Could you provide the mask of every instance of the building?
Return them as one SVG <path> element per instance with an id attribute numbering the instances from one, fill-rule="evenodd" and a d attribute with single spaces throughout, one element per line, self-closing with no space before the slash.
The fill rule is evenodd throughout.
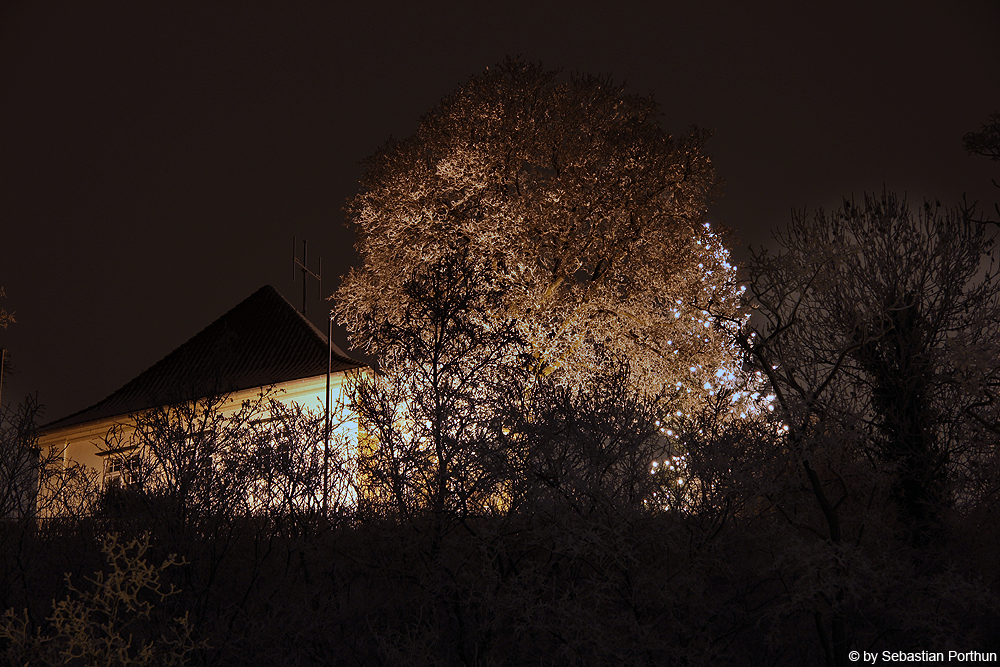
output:
<path id="1" fill-rule="evenodd" d="M 103 488 L 119 482 L 131 452 L 109 446 L 109 434 L 126 432 L 134 422 L 132 416 L 162 407 L 192 402 L 207 397 L 225 397 L 219 409 L 224 415 L 237 411 L 245 400 L 252 400 L 268 389 L 278 401 L 322 411 L 342 398 L 346 377 L 365 365 L 348 357 L 271 286 L 264 286 L 179 347 L 106 398 L 89 407 L 41 427 L 38 445 L 43 453 L 57 452 L 65 464 L 77 462 L 95 469 Z M 331 403 L 326 402 L 329 382 Z"/>

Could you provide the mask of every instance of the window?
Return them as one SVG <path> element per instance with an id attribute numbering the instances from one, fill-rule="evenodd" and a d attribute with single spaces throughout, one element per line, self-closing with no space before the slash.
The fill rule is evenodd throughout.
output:
<path id="1" fill-rule="evenodd" d="M 106 453 L 104 457 L 104 488 L 119 488 L 130 482 L 134 481 L 141 463 L 140 455 L 135 452 L 135 447 L 127 450 Z"/>

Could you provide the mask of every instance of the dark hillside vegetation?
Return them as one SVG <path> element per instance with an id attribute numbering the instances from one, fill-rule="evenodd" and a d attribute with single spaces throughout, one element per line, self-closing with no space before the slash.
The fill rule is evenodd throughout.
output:
<path id="1" fill-rule="evenodd" d="M 377 359 L 377 372 L 356 375 L 338 425 L 353 423 L 357 434 L 328 449 L 324 418 L 262 398 L 224 419 L 219 396 L 134 415 L 136 431 L 109 433 L 108 452 L 130 452 L 120 487 L 103 486 L 93 473 L 36 448 L 34 401 L 0 419 L 0 607 L 0 646 L 9 665 L 395 666 L 616 665 L 847 667 L 852 651 L 1000 651 L 1000 357 L 1000 302 L 994 229 L 969 206 L 949 209 L 929 203 L 915 212 L 889 192 L 794 220 L 776 233 L 777 252 L 757 252 L 738 280 L 719 232 L 703 221 L 716 179 L 702 130 L 674 138 L 661 129 L 653 99 L 628 95 L 609 79 L 560 74 L 511 60 L 460 87 L 422 120 L 416 136 L 389 143 L 367 162 L 361 191 L 348 205 L 365 264 L 345 278 L 336 311 L 357 346 Z"/>

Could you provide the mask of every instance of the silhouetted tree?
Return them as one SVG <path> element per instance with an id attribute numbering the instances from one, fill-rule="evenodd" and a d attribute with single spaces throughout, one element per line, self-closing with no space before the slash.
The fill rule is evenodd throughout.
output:
<path id="1" fill-rule="evenodd" d="M 336 515 L 352 502 L 347 466 L 349 443 L 342 427 L 348 418 L 342 405 L 333 405 L 331 442 L 325 447 L 325 416 L 296 405 L 289 407 L 276 400 L 275 394 L 266 391 L 239 406 L 229 406 L 230 395 L 212 396 L 148 410 L 131 416 L 131 424 L 117 426 L 105 439 L 105 450 L 118 461 L 124 473 L 119 484 L 106 495 L 106 501 L 131 503 L 118 514 L 144 513 L 155 519 L 173 518 L 183 524 L 196 524 L 202 519 L 272 514 L 287 517 L 315 514 L 325 505 Z"/>
<path id="2" fill-rule="evenodd" d="M 874 465 L 893 471 L 892 496 L 916 543 L 924 542 L 937 532 L 941 511 L 958 499 L 952 482 L 955 465 L 976 453 L 970 450 L 967 410 L 981 401 L 983 388 L 997 374 L 992 352 L 999 336 L 1000 300 L 996 293 L 997 267 L 992 264 L 993 236 L 974 220 L 974 211 L 927 204 L 915 215 L 892 194 L 866 197 L 861 205 L 850 201 L 833 214 L 799 215 L 776 237 L 783 251 L 776 256 L 759 253 L 750 267 L 749 286 L 765 324 L 741 341 L 771 382 L 792 440 L 807 440 L 829 428 L 842 429 Z"/>
<path id="3" fill-rule="evenodd" d="M 381 352 L 379 375 L 359 375 L 352 387 L 352 409 L 356 411 L 364 438 L 359 446 L 358 471 L 363 505 L 381 515 L 410 519 L 430 512 L 444 532 L 459 518 L 487 513 L 512 502 L 508 482 L 517 448 L 504 421 L 526 390 L 529 374 L 522 357 L 527 351 L 514 321 L 497 321 L 488 315 L 489 309 L 501 295 L 497 278 L 488 265 L 475 262 L 462 248 L 428 265 L 414 268 L 399 291 L 399 314 L 391 320 L 366 321 L 366 335 Z"/>
<path id="4" fill-rule="evenodd" d="M 987 157 L 995 162 L 1000 160 L 1000 111 L 990 115 L 988 120 L 979 132 L 970 132 L 965 134 L 963 138 L 963 145 L 970 154 Z M 993 205 L 995 210 L 1000 216 L 1000 202 Z M 1000 187 L 997 179 L 993 177 L 992 182 L 996 187 Z M 992 222 L 987 219 L 981 222 Z"/>
<path id="5" fill-rule="evenodd" d="M 16 321 L 14 318 L 15 312 L 8 312 L 5 308 L 0 308 L 0 327 L 6 329 L 9 323 L 12 323 Z M 0 286 L 0 298 L 5 298 L 6 296 L 2 286 Z"/>
<path id="6" fill-rule="evenodd" d="M 885 517 L 874 520 L 869 513 L 884 498 L 896 512 L 897 526 L 916 553 L 940 551 L 946 533 L 945 516 L 956 503 L 970 503 L 970 485 L 959 485 L 972 462 L 989 460 L 992 444 L 983 441 L 967 411 L 982 403 L 983 389 L 997 373 L 994 354 L 1000 333 L 1000 300 L 996 293 L 997 268 L 992 264 L 993 238 L 967 209 L 943 209 L 929 202 L 915 215 L 893 195 L 886 193 L 857 202 L 847 201 L 835 213 L 796 214 L 788 227 L 776 233 L 779 253 L 757 252 L 748 268 L 748 288 L 758 313 L 737 341 L 770 384 L 783 431 L 787 458 L 801 476 L 804 495 L 772 496 L 775 508 L 793 524 L 808 525 L 801 517 L 801 500 L 809 498 L 821 523 L 810 528 L 838 553 L 859 543 L 867 525 L 891 533 L 894 525 Z M 824 640 L 829 664 L 846 664 L 850 603 L 859 571 L 844 567 L 843 557 L 830 553 L 828 589 L 816 602 L 816 626 Z"/>
<path id="7" fill-rule="evenodd" d="M 970 132 L 965 134 L 963 138 L 963 145 L 969 153 L 987 157 L 994 161 L 1000 161 L 1000 113 L 993 113 L 979 132 Z"/>
<path id="8" fill-rule="evenodd" d="M 61 450 L 55 447 L 43 452 L 38 446 L 38 423 L 42 408 L 35 396 L 29 395 L 14 409 L 8 409 L 0 413 L 0 517 L 15 522 L 26 520 L 33 523 L 36 518 L 60 518 L 73 519 L 85 516 L 92 510 L 97 488 L 95 473 L 85 466 L 65 461 Z"/>
<path id="9" fill-rule="evenodd" d="M 660 424 L 656 401 L 636 394 L 629 380 L 629 366 L 626 362 L 609 357 L 603 363 L 604 373 L 593 376 L 580 386 L 570 387 L 547 381 L 539 382 L 528 397 L 519 430 L 526 456 L 522 473 L 527 483 L 525 505 L 527 511 L 556 515 L 569 512 L 585 517 L 596 514 L 622 516 L 641 514 L 652 509 L 651 501 L 684 474 L 669 475 L 669 461 L 659 475 L 651 474 L 654 461 L 665 458 L 670 448 Z"/>

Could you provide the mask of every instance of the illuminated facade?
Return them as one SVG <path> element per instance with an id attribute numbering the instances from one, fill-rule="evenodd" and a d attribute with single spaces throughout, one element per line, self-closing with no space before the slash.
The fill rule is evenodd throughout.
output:
<path id="1" fill-rule="evenodd" d="M 350 373 L 365 366 L 347 356 L 272 287 L 266 285 L 110 396 L 91 406 L 40 428 L 38 447 L 45 453 L 56 449 L 65 465 L 75 461 L 95 469 L 104 488 L 119 483 L 133 452 L 109 447 L 109 435 L 115 430 L 126 435 L 134 424 L 132 416 L 155 408 L 195 401 L 207 397 L 225 397 L 219 408 L 225 417 L 240 409 L 244 401 L 257 399 L 264 390 L 286 406 L 294 403 L 322 414 L 327 406 L 327 385 L 329 380 L 331 406 L 342 402 L 345 381 Z"/>

